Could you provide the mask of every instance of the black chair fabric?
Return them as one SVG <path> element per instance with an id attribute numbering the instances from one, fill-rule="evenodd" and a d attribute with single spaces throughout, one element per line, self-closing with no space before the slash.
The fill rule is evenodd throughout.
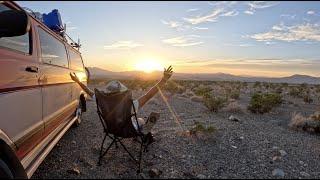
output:
<path id="1" fill-rule="evenodd" d="M 125 92 L 121 92 L 112 94 L 107 94 L 95 88 L 95 94 L 98 108 L 100 112 L 104 122 L 103 122 L 105 130 L 109 133 L 119 137 L 126 138 L 134 137 L 138 135 L 138 133 L 133 126 L 131 119 L 132 115 L 133 117 L 132 110 L 133 103 L 132 100 L 132 91 L 129 90 Z"/>

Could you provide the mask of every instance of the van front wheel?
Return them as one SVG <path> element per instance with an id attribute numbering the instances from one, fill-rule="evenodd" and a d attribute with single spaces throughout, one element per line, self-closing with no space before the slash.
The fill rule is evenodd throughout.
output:
<path id="1" fill-rule="evenodd" d="M 1 159 L 0 160 L 0 179 L 13 179 L 14 177 L 10 169 L 5 162 Z"/>

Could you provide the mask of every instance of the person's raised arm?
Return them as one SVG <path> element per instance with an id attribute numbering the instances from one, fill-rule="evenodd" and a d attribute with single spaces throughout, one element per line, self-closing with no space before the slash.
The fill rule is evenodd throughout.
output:
<path id="1" fill-rule="evenodd" d="M 144 106 L 146 102 L 147 102 L 158 92 L 159 88 L 161 88 L 168 80 L 172 75 L 173 71 L 172 72 L 172 67 L 170 66 L 166 69 L 164 69 L 164 71 L 163 78 L 155 85 L 144 95 L 142 96 L 138 99 L 139 103 L 139 107 L 140 107 Z"/>
<path id="2" fill-rule="evenodd" d="M 93 97 L 94 93 L 91 89 L 89 89 L 86 85 L 82 83 L 76 75 L 75 73 L 70 73 L 71 79 L 78 83 L 83 90 L 91 97 Z"/>

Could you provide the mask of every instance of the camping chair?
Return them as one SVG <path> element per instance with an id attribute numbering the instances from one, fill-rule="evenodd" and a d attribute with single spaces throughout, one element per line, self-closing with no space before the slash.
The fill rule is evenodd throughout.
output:
<path id="1" fill-rule="evenodd" d="M 101 165 L 101 160 L 107 153 L 114 143 L 117 149 L 119 143 L 134 161 L 138 164 L 138 168 L 137 173 L 141 173 L 141 167 L 142 151 L 147 152 L 147 148 L 149 143 L 146 135 L 141 132 L 140 126 L 137 119 L 136 111 L 133 104 L 132 97 L 132 92 L 129 90 L 125 92 L 121 92 L 109 94 L 107 94 L 95 88 L 94 90 L 95 92 L 97 108 L 97 112 L 100 120 L 103 126 L 105 134 L 101 145 L 99 157 L 98 165 Z M 121 141 L 126 138 L 137 138 L 137 142 L 139 142 L 140 146 L 139 159 L 137 160 L 129 151 L 126 147 Z M 108 136 L 112 141 L 103 153 L 104 143 L 107 137 Z M 134 128 L 131 119 L 133 115 L 138 125 L 138 131 Z M 131 110 L 132 106 L 134 110 L 134 114 L 131 114 Z"/>

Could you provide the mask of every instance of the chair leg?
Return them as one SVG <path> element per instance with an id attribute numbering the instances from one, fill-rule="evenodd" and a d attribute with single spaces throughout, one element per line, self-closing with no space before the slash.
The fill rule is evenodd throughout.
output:
<path id="1" fill-rule="evenodd" d="M 117 141 L 115 143 L 116 149 L 120 148 L 119 147 Z M 115 135 L 114 138 L 114 139 L 118 139 Z"/>
<path id="2" fill-rule="evenodd" d="M 102 157 L 104 157 L 107 152 L 108 152 L 111 147 L 116 141 L 116 139 L 113 139 L 113 140 L 109 146 L 106 150 L 102 155 L 100 155 L 98 163 L 98 165 L 101 165 L 101 161 Z"/>
<path id="3" fill-rule="evenodd" d="M 101 145 L 100 147 L 100 151 L 99 155 L 103 154 L 102 153 L 104 142 L 106 139 L 108 134 L 105 134 Z"/>
<path id="4" fill-rule="evenodd" d="M 120 144 L 125 150 L 134 161 L 137 162 L 137 161 L 134 157 L 128 150 L 123 143 L 119 140 L 118 141 Z"/>
<path id="5" fill-rule="evenodd" d="M 139 162 L 138 167 L 137 173 L 139 174 L 141 171 L 141 162 L 142 156 L 143 144 L 143 140 L 141 143 L 139 157 L 139 161 L 138 164 Z"/>

